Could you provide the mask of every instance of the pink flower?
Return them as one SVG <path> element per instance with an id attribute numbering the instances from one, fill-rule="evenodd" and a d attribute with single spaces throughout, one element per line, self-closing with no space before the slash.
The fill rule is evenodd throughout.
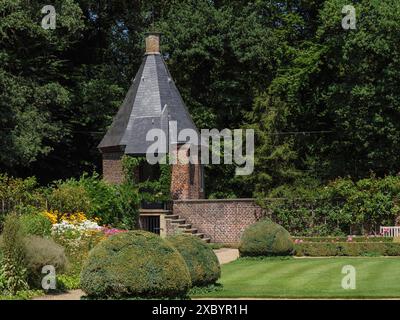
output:
<path id="1" fill-rule="evenodd" d="M 112 236 L 112 235 L 124 232 L 127 232 L 127 230 L 118 229 L 114 228 L 103 228 L 103 232 L 105 236 Z"/>

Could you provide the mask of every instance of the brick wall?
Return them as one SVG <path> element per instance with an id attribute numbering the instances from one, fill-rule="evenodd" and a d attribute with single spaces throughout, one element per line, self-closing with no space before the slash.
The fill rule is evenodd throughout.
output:
<path id="1" fill-rule="evenodd" d="M 178 215 L 183 218 L 201 233 L 211 238 L 211 242 L 218 243 L 238 243 L 242 233 L 246 227 L 262 218 L 266 216 L 266 212 L 256 204 L 254 199 L 224 199 L 218 200 L 201 199 L 197 200 L 178 200 L 173 202 L 173 213 Z"/>
<path id="2" fill-rule="evenodd" d="M 123 176 L 124 178 L 121 159 L 124 153 L 120 152 L 110 152 L 108 153 L 104 153 L 102 154 L 103 158 L 103 179 L 108 182 L 112 184 L 121 184 L 123 181 Z"/>
<path id="3" fill-rule="evenodd" d="M 166 223 L 165 224 L 165 232 L 166 236 L 172 236 L 177 234 L 181 231 L 180 230 L 174 222 L 170 219 L 165 219 Z"/>
<path id="4" fill-rule="evenodd" d="M 186 163 L 183 161 L 188 161 L 189 157 L 188 153 L 188 149 L 178 148 L 177 154 L 175 156 L 177 160 L 175 164 L 172 165 L 171 180 L 171 193 L 172 199 L 176 200 L 185 199 L 199 199 L 203 198 L 203 192 L 201 184 L 201 165 L 195 164 Z"/>

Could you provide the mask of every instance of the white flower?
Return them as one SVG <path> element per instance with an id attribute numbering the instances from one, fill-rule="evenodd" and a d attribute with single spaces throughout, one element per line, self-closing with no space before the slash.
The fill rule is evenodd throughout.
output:
<path id="1" fill-rule="evenodd" d="M 65 232 L 71 232 L 75 231 L 80 234 L 84 233 L 86 231 L 95 231 L 103 229 L 96 223 L 96 222 L 88 220 L 86 220 L 78 224 L 73 224 L 66 221 L 62 221 L 61 223 L 55 224 L 52 227 L 52 232 L 55 234 L 61 234 Z"/>

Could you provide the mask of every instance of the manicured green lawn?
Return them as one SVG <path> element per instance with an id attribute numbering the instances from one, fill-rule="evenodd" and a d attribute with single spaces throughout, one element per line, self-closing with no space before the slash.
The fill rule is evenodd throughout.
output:
<path id="1" fill-rule="evenodd" d="M 400 297 L 400 258 L 368 257 L 352 258 L 307 258 L 282 260 L 272 259 L 257 260 L 253 259 L 240 259 L 222 266 L 222 276 L 219 282 L 223 284 L 223 289 L 202 295 L 202 297 L 243 297 L 309 298 L 324 298 L 333 297 L 343 298 L 382 297 Z M 353 265 L 356 269 L 356 290 L 344 290 L 341 285 L 344 276 L 341 272 L 344 265 Z"/>

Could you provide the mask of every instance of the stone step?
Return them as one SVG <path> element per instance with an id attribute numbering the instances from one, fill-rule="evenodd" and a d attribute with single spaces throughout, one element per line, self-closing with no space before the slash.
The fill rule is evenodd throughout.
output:
<path id="1" fill-rule="evenodd" d="M 173 219 L 172 223 L 177 224 L 185 224 L 186 222 L 186 220 L 184 219 Z"/>
<path id="2" fill-rule="evenodd" d="M 169 219 L 174 220 L 179 219 L 179 215 L 175 214 L 169 214 L 171 215 L 167 215 L 166 214 L 165 219 Z"/>
<path id="3" fill-rule="evenodd" d="M 207 243 L 208 243 L 212 240 L 203 233 L 199 233 L 197 228 L 194 228 L 191 223 L 186 223 L 186 219 L 180 218 L 179 219 L 179 215 L 175 214 L 169 214 L 165 216 L 165 219 L 169 219 L 171 223 L 171 225 L 177 228 L 182 231 L 186 234 L 190 234 L 199 238 L 203 241 Z"/>
<path id="4" fill-rule="evenodd" d="M 185 229 L 190 229 L 192 225 L 190 224 L 185 224 L 187 223 L 183 224 L 177 224 L 178 228 Z"/>
<path id="5" fill-rule="evenodd" d="M 198 229 L 194 228 L 187 228 L 189 229 L 185 229 L 184 232 L 185 233 L 191 234 L 195 235 L 198 231 Z"/>
<path id="6" fill-rule="evenodd" d="M 205 234 L 203 233 L 195 233 L 192 235 L 199 237 L 200 238 L 204 238 L 205 236 Z"/>
<path id="7" fill-rule="evenodd" d="M 140 214 L 147 215 L 160 214 L 171 215 L 173 211 L 161 209 L 139 209 Z"/>

